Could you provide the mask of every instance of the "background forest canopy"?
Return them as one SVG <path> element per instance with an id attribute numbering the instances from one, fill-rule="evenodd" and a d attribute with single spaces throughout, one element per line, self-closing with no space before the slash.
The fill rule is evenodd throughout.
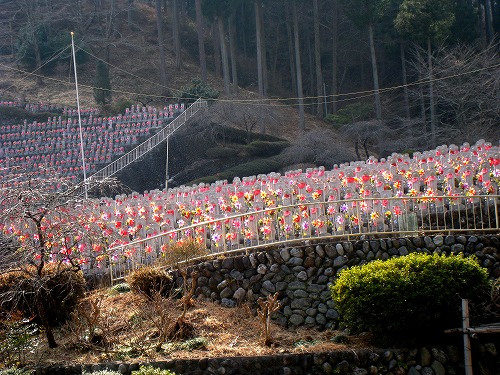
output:
<path id="1" fill-rule="evenodd" d="M 93 96 L 102 105 L 127 101 L 159 104 L 185 96 L 182 92 L 192 89 L 191 80 L 197 78 L 220 89 L 222 98 L 226 100 L 224 111 L 230 106 L 244 118 L 245 126 L 263 133 L 273 133 L 267 128 L 269 99 L 279 106 L 291 106 L 298 110 L 298 130 L 307 130 L 305 114 L 327 120 L 329 129 L 339 132 L 354 150 L 358 159 L 365 159 L 371 154 L 383 156 L 395 151 L 426 150 L 442 144 L 473 142 L 481 138 L 497 143 L 500 136 L 498 33 L 500 29 L 500 0 L 490 0 L 155 0 L 0 0 L 0 57 L 15 63 L 19 69 L 36 73 L 29 77 L 42 87 L 49 76 L 68 81 L 71 77 L 70 30 L 75 32 L 78 61 L 89 74 L 83 74 L 82 83 L 104 89 Z M 8 83 L 0 83 L 0 98 L 16 98 L 19 94 Z M 155 81 L 139 91 L 138 81 L 141 77 Z M 250 91 L 254 93 L 247 105 L 237 100 Z M 123 69 L 137 77 L 123 76 Z"/>

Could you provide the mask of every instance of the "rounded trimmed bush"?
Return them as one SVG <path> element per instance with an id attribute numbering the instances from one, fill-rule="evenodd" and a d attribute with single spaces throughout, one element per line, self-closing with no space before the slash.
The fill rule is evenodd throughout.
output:
<path id="1" fill-rule="evenodd" d="M 52 264 L 46 264 L 42 272 L 41 278 L 38 276 L 34 267 L 28 267 L 23 269 L 5 273 L 0 275 L 0 300 L 2 308 L 6 310 L 20 310 L 26 318 L 37 314 L 37 310 L 35 304 L 35 297 L 37 293 L 44 300 L 45 304 L 46 315 L 51 326 L 56 326 L 63 323 L 67 320 L 79 301 L 84 296 L 86 289 L 86 282 L 82 272 L 67 266 Z"/>
<path id="2" fill-rule="evenodd" d="M 445 328 L 461 327 L 461 298 L 473 300 L 485 295 L 489 287 L 488 274 L 486 270 L 480 267 L 475 258 L 471 257 L 466 258 L 461 254 L 448 256 L 435 254 L 431 255 L 413 253 L 403 257 L 393 258 L 383 262 L 379 260 L 341 271 L 335 283 L 330 287 L 333 299 L 341 318 L 353 332 L 371 331 L 380 337 L 401 336 L 418 338 L 430 334 L 441 334 Z"/>
<path id="3" fill-rule="evenodd" d="M 127 276 L 127 281 L 132 290 L 143 294 L 150 298 L 152 298 L 157 292 L 161 295 L 167 295 L 173 289 L 173 282 L 172 278 L 166 270 L 158 267 L 146 266 L 133 271 L 130 275 Z"/>

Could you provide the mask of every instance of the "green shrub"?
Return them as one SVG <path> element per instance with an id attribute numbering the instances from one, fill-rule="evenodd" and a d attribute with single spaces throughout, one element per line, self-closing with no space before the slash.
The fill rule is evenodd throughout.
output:
<path id="1" fill-rule="evenodd" d="M 28 375 L 32 373 L 32 371 L 26 369 L 11 367 L 12 368 L 8 368 L 0 370 L 0 375 Z"/>
<path id="2" fill-rule="evenodd" d="M 38 325 L 29 323 L 26 319 L 22 321 L 12 322 L 4 322 L 0 324 L 0 358 L 3 363 L 8 366 L 14 364 L 20 364 L 24 363 L 25 355 L 27 352 L 33 350 L 36 343 L 34 345 L 32 338 L 39 334 Z"/>
<path id="3" fill-rule="evenodd" d="M 368 120 L 373 117 L 373 104 L 368 102 L 357 102 L 359 103 L 354 103 L 347 106 L 338 110 L 336 114 L 332 114 L 328 115 L 325 119 L 337 125 L 344 125 L 355 122 L 359 121 Z"/>
<path id="4" fill-rule="evenodd" d="M 191 103 L 199 98 L 210 99 L 217 99 L 219 96 L 219 92 L 210 86 L 209 84 L 205 83 L 200 79 L 196 78 L 191 81 L 190 85 L 181 88 L 181 94 L 179 100 Z"/>
<path id="5" fill-rule="evenodd" d="M 127 276 L 127 281 L 133 291 L 142 293 L 151 298 L 157 293 L 161 295 L 168 295 L 173 287 L 173 282 L 172 278 L 165 269 L 162 269 L 158 267 L 146 266 L 133 271 L 130 275 Z"/>
<path id="6" fill-rule="evenodd" d="M 276 171 L 281 168 L 281 164 L 278 160 L 271 158 L 264 159 L 258 159 L 242 164 L 232 167 L 220 173 L 219 179 L 225 180 L 223 179 L 231 180 L 235 177 L 249 176 L 268 173 Z"/>
<path id="7" fill-rule="evenodd" d="M 171 370 L 161 369 L 155 368 L 151 366 L 141 366 L 139 369 L 131 372 L 132 375 L 175 375 L 175 373 L 170 371 Z"/>
<path id="8" fill-rule="evenodd" d="M 210 148 L 205 151 L 206 156 L 211 159 L 222 159 L 233 158 L 237 156 L 238 152 L 236 149 L 227 147 L 213 147 L 215 148 Z"/>
<path id="9" fill-rule="evenodd" d="M 109 287 L 108 293 L 112 295 L 114 295 L 124 293 L 131 291 L 131 288 L 129 284 L 127 283 L 122 283 L 115 285 L 110 288 Z"/>
<path id="10" fill-rule="evenodd" d="M 487 271 L 479 266 L 474 258 L 464 258 L 462 254 L 449 256 L 429 255 L 413 253 L 407 256 L 390 259 L 386 261 L 377 261 L 343 270 L 331 288 L 332 297 L 341 318 L 353 332 L 372 331 L 378 337 L 403 336 L 416 338 L 431 334 L 440 335 L 444 329 L 461 326 L 460 298 L 473 299 L 483 294 L 489 287 Z"/>
<path id="11" fill-rule="evenodd" d="M 36 271 L 34 267 L 28 267 L 23 270 L 8 272 L 0 275 L 0 302 L 3 309 L 8 310 L 20 310 L 26 318 L 37 314 L 35 306 L 35 296 L 37 293 L 44 298 L 46 313 L 50 326 L 56 326 L 66 321 L 86 291 L 86 282 L 82 272 L 78 271 L 66 266 L 51 264 L 46 264 L 43 270 L 41 277 L 37 276 Z"/>
<path id="12" fill-rule="evenodd" d="M 285 141 L 274 142 L 266 141 L 254 141 L 247 145 L 246 149 L 249 154 L 253 156 L 266 157 L 276 155 L 280 153 L 284 149 L 289 146 L 289 142 Z"/>
<path id="13" fill-rule="evenodd" d="M 161 346 L 165 351 L 170 353 L 176 351 L 190 351 L 198 349 L 205 349 L 208 344 L 208 339 L 201 337 L 195 337 L 197 338 L 190 339 L 183 342 L 170 342 Z"/>

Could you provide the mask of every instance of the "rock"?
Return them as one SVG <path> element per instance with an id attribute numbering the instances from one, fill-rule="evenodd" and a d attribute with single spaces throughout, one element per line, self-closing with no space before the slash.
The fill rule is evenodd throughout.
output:
<path id="1" fill-rule="evenodd" d="M 291 257 L 289 261 L 286 264 L 293 267 L 294 266 L 302 266 L 302 265 L 304 261 L 302 258 L 298 257 Z"/>
<path id="2" fill-rule="evenodd" d="M 244 278 L 243 274 L 237 270 L 236 269 L 232 269 L 229 274 L 234 280 L 239 281 L 243 280 Z"/>
<path id="3" fill-rule="evenodd" d="M 327 320 L 324 314 L 317 314 L 315 318 L 316 322 L 319 326 L 325 326 L 327 322 Z"/>
<path id="4" fill-rule="evenodd" d="M 294 291 L 292 290 L 296 290 L 300 289 L 305 290 L 306 286 L 304 282 L 298 281 L 293 281 L 288 284 L 288 289 Z"/>
<path id="5" fill-rule="evenodd" d="M 350 370 L 350 364 L 345 360 L 343 360 L 336 365 L 334 369 L 334 373 L 342 374 L 344 373 L 348 373 Z"/>
<path id="6" fill-rule="evenodd" d="M 221 268 L 225 269 L 230 270 L 234 268 L 234 259 L 231 257 L 227 257 L 229 258 L 224 258 L 222 261 Z"/>
<path id="7" fill-rule="evenodd" d="M 352 374 L 355 375 L 366 375 L 368 374 L 368 370 L 364 369 L 365 368 L 361 368 L 355 367 L 357 368 L 353 369 Z"/>
<path id="8" fill-rule="evenodd" d="M 394 355 L 394 352 L 389 350 L 387 350 L 383 352 L 382 357 L 385 362 L 387 362 L 391 361 Z"/>
<path id="9" fill-rule="evenodd" d="M 335 258 L 337 255 L 337 248 L 330 244 L 326 244 L 324 249 L 327 257 L 331 259 Z M 341 248 L 341 245 L 340 246 Z"/>
<path id="10" fill-rule="evenodd" d="M 300 281 L 306 281 L 308 278 L 307 273 L 304 271 L 300 271 L 297 275 L 297 279 Z"/>
<path id="11" fill-rule="evenodd" d="M 309 326 L 314 326 L 316 323 L 316 321 L 314 317 L 308 316 L 307 316 L 304 321 L 304 325 Z"/>
<path id="12" fill-rule="evenodd" d="M 324 272 L 324 275 L 328 277 L 331 277 L 335 275 L 335 272 L 333 268 L 329 267 L 330 268 L 326 268 Z M 334 263 L 335 265 L 335 260 Z M 338 259 L 337 257 L 336 259 Z"/>
<path id="13" fill-rule="evenodd" d="M 240 287 L 234 292 L 233 297 L 236 301 L 241 302 L 246 296 L 246 290 Z"/>
<path id="14" fill-rule="evenodd" d="M 400 256 L 405 256 L 409 254 L 408 250 L 407 250 L 406 246 L 401 246 L 398 250 Z"/>
<path id="15" fill-rule="evenodd" d="M 322 370 L 324 374 L 331 374 L 333 373 L 333 369 L 329 362 L 324 362 L 322 366 Z"/>
<path id="16" fill-rule="evenodd" d="M 451 252 L 456 254 L 457 253 L 465 252 L 464 251 L 465 249 L 463 244 L 459 243 L 451 245 Z"/>
<path id="17" fill-rule="evenodd" d="M 431 351 L 433 358 L 443 364 L 446 364 L 448 361 L 448 359 L 445 353 L 441 350 L 436 348 L 432 348 Z"/>
<path id="18" fill-rule="evenodd" d="M 300 248 L 292 248 L 290 251 L 290 253 L 291 257 L 295 257 L 302 258 L 304 255 L 304 251 Z"/>
<path id="19" fill-rule="evenodd" d="M 253 268 L 257 268 L 258 264 L 259 264 L 257 259 L 255 255 L 256 254 L 250 254 L 248 257 L 249 260 L 251 265 Z"/>
<path id="20" fill-rule="evenodd" d="M 276 292 L 276 288 L 274 284 L 269 280 L 267 280 L 262 283 L 262 287 L 266 290 L 271 293 L 275 293 Z"/>
<path id="21" fill-rule="evenodd" d="M 292 314 L 289 319 L 289 322 L 294 325 L 297 326 L 302 325 L 304 322 L 304 318 L 300 315 L 296 314 Z"/>
<path id="22" fill-rule="evenodd" d="M 315 252 L 318 257 L 323 258 L 325 256 L 325 252 L 322 246 L 321 245 L 317 245 L 315 248 Z"/>
<path id="23" fill-rule="evenodd" d="M 328 277 L 324 275 L 319 275 L 321 276 L 318 276 L 317 282 L 318 284 L 322 284 L 323 285 L 328 283 L 329 279 Z"/>
<path id="24" fill-rule="evenodd" d="M 435 243 L 433 241 L 429 236 L 425 236 L 424 238 L 425 248 L 429 250 L 434 250 L 436 247 Z"/>
<path id="25" fill-rule="evenodd" d="M 419 371 L 414 367 L 413 366 L 408 370 L 408 374 L 406 375 L 420 375 Z"/>
<path id="26" fill-rule="evenodd" d="M 300 289 L 293 292 L 293 297 L 296 298 L 305 298 L 309 297 L 309 293 L 308 293 L 304 290 L 300 290 Z"/>
<path id="27" fill-rule="evenodd" d="M 336 244 L 335 249 L 336 251 L 339 256 L 342 256 L 346 253 L 345 252 L 343 245 L 339 243 L 340 244 Z M 333 258 L 332 256 L 331 258 Z"/>
<path id="28" fill-rule="evenodd" d="M 236 306 L 236 302 L 234 300 L 227 298 L 223 298 L 221 301 L 221 306 L 228 307 L 228 308 L 232 308 Z"/>
<path id="29" fill-rule="evenodd" d="M 257 268 L 257 272 L 262 275 L 266 274 L 268 269 L 267 270 L 267 266 L 263 264 L 259 264 Z"/>
<path id="30" fill-rule="evenodd" d="M 306 287 L 306 291 L 307 291 L 310 293 L 316 293 L 316 294 L 320 293 L 325 290 L 326 286 L 327 285 L 311 284 Z"/>
<path id="31" fill-rule="evenodd" d="M 220 293 L 220 297 L 223 299 L 231 297 L 234 294 L 231 288 L 229 287 L 225 287 Z"/>
<path id="32" fill-rule="evenodd" d="M 332 320 L 337 320 L 339 319 L 339 315 L 337 311 L 334 309 L 328 309 L 326 313 L 326 318 Z"/>
<path id="33" fill-rule="evenodd" d="M 291 301 L 291 308 L 294 309 L 300 309 L 305 311 L 305 310 L 311 306 L 312 300 L 309 298 L 298 298 Z"/>
<path id="34" fill-rule="evenodd" d="M 420 351 L 420 364 L 425 367 L 430 365 L 432 363 L 432 359 L 431 354 L 427 348 L 423 347 Z"/>
<path id="35" fill-rule="evenodd" d="M 306 310 L 306 314 L 309 316 L 314 317 L 317 315 L 317 310 L 318 309 L 314 308 L 311 307 Z"/>
<path id="36" fill-rule="evenodd" d="M 435 375 L 445 375 L 446 373 L 446 371 L 444 367 L 440 362 L 435 360 L 430 366 L 434 372 Z"/>
<path id="37" fill-rule="evenodd" d="M 442 235 L 438 235 L 433 238 L 433 240 L 434 244 L 438 247 L 443 245 L 444 242 L 442 241 L 444 240 Z"/>

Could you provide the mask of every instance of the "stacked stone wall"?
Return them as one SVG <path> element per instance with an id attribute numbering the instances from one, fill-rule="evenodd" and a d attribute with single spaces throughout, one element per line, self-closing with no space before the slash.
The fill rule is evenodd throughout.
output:
<path id="1" fill-rule="evenodd" d="M 413 252 L 432 254 L 462 253 L 466 256 L 476 256 L 480 264 L 488 270 L 492 278 L 500 277 L 500 239 L 496 236 L 438 236 L 430 237 L 397 238 L 379 239 L 362 239 L 355 241 L 331 242 L 314 244 L 309 242 L 302 246 L 270 249 L 250 254 L 211 260 L 199 264 L 193 267 L 199 274 L 195 296 L 219 302 L 224 306 L 231 307 L 247 302 L 253 303 L 260 297 L 278 292 L 281 308 L 273 317 L 277 323 L 286 326 L 313 326 L 321 329 L 338 327 L 339 317 L 330 294 L 329 286 L 333 281 L 338 272 L 350 266 L 361 265 L 376 259 L 386 260 L 392 257 L 403 256 Z"/>

